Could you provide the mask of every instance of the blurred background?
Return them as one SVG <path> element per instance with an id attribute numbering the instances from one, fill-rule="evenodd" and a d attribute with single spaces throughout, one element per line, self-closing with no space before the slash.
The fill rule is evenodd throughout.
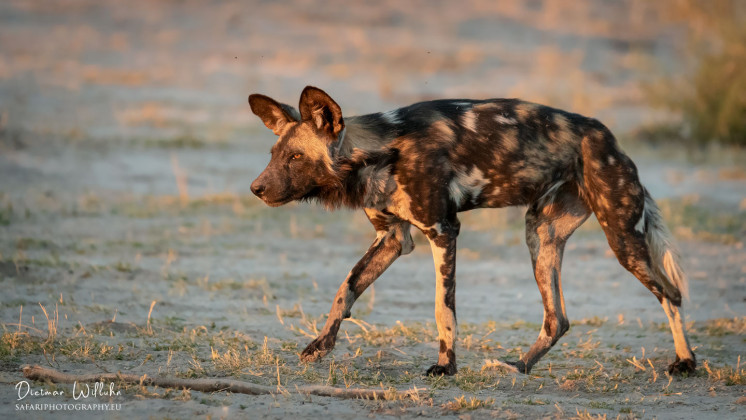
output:
<path id="1" fill-rule="evenodd" d="M 249 146 L 264 147 L 249 133 L 258 123 L 245 103 L 249 93 L 260 92 L 295 105 L 302 87 L 313 84 L 331 93 L 348 114 L 375 112 L 433 98 L 462 97 L 475 98 L 518 97 L 597 117 L 621 135 L 645 127 L 648 136 L 660 140 L 745 144 L 746 129 L 746 28 L 743 2 L 674 0 L 565 1 L 557 0 L 499 1 L 380 1 L 376 2 L 316 1 L 40 1 L 10 0 L 0 3 L 0 113 L 4 135 L 42 134 L 77 140 L 173 142 L 195 145 L 240 141 Z"/>

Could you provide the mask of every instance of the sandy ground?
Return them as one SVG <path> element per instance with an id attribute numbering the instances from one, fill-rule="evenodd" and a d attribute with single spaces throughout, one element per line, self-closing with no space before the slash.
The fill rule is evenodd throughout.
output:
<path id="1" fill-rule="evenodd" d="M 318 8 L 309 3 L 257 4 L 247 11 L 240 3 L 110 4 L 98 6 L 76 1 L 32 6 L 24 1 L 0 4 L 0 98 L 0 264 L 2 341 L 0 345 L 0 416 L 21 418 L 98 417 L 102 412 L 59 411 L 19 412 L 16 403 L 74 403 L 71 386 L 33 383 L 34 390 L 65 390 L 65 396 L 30 396 L 19 402 L 16 387 L 25 364 L 39 364 L 70 372 L 120 371 L 188 377 L 227 377 L 278 387 L 277 395 L 255 396 L 156 389 L 115 384 L 121 395 L 90 398 L 85 402 L 122 404 L 110 417 L 189 418 L 392 417 L 518 418 L 522 417 L 745 418 L 746 294 L 746 185 L 741 154 L 727 154 L 693 165 L 674 147 L 652 148 L 631 142 L 627 147 L 680 243 L 692 290 L 685 314 L 700 367 L 690 378 L 670 377 L 664 371 L 675 356 L 666 318 L 653 296 L 617 263 L 594 219 L 587 222 L 569 242 L 562 273 L 571 330 L 529 375 L 513 375 L 487 367 L 485 360 L 518 358 L 539 332 L 542 310 L 523 236 L 522 208 L 464 213 L 458 260 L 459 374 L 451 378 L 426 378 L 422 374 L 437 356 L 433 310 L 434 272 L 428 246 L 418 233 L 415 252 L 397 261 L 355 305 L 352 322 L 344 322 L 336 350 L 317 364 L 300 365 L 298 354 L 323 323 L 337 287 L 374 237 L 362 213 L 328 212 L 306 204 L 269 209 L 248 194 L 248 185 L 266 163 L 272 135 L 251 116 L 244 98 L 257 90 L 290 102 L 307 82 L 330 88 L 344 108 L 363 113 L 435 96 L 519 96 L 597 115 L 622 134 L 647 121 L 652 112 L 640 101 L 638 60 L 647 53 L 674 63 L 676 28 L 646 24 L 656 16 L 634 1 L 564 10 L 552 3 L 506 3 L 497 11 L 488 2 L 413 11 L 387 3 L 375 8 Z M 415 398 L 384 402 L 311 397 L 292 393 L 296 386 L 309 384 L 409 390 L 427 388 Z"/>

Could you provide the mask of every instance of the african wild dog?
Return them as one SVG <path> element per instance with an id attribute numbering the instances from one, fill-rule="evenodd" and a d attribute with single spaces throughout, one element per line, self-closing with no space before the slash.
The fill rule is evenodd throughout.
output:
<path id="1" fill-rule="evenodd" d="M 435 312 L 440 345 L 438 361 L 426 373 L 453 375 L 457 370 L 454 346 L 457 334 L 455 303 L 456 241 L 460 227 L 457 212 L 478 208 L 526 205 L 526 238 L 544 307 L 544 322 L 537 340 L 520 360 L 509 363 L 514 370 L 527 373 L 569 328 L 561 286 L 560 268 L 565 244 L 572 233 L 594 212 L 619 262 L 654 294 L 667 314 L 675 343 L 676 361 L 668 367 L 670 372 L 693 371 L 697 363 L 687 339 L 680 306 L 687 285 L 670 238 L 655 202 L 639 181 L 635 164 L 622 152 L 610 131 L 595 119 L 515 99 L 465 100 L 440 100 L 418 103 L 389 112 L 344 118 L 338 104 L 322 90 L 308 86 L 301 93 L 299 111 L 258 93 L 249 97 L 250 108 L 278 137 L 268 166 L 251 185 L 251 191 L 272 207 L 296 200 L 316 200 L 328 207 L 363 208 L 378 236 L 339 288 L 323 331 L 301 352 L 302 361 L 314 361 L 333 349 L 341 322 L 349 316 L 353 303 L 397 257 L 410 253 L 414 246 L 409 228 L 414 224 L 430 241 L 436 270 L 436 295 Z"/>

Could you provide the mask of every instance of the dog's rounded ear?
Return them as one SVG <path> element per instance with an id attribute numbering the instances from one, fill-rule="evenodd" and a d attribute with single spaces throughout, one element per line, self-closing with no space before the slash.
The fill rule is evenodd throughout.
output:
<path id="1" fill-rule="evenodd" d="M 288 105 L 279 103 L 271 98 L 260 94 L 251 94 L 248 100 L 253 113 L 260 117 L 264 124 L 277 135 L 279 135 L 283 126 L 289 122 L 300 121 L 300 114 L 292 107 Z"/>
<path id="2" fill-rule="evenodd" d="M 344 128 L 344 123 L 341 109 L 337 103 L 326 93 L 322 90 L 312 86 L 307 86 L 301 94 L 299 106 L 301 118 L 302 121 L 312 121 L 316 128 L 329 134 L 335 142 L 339 134 Z"/>

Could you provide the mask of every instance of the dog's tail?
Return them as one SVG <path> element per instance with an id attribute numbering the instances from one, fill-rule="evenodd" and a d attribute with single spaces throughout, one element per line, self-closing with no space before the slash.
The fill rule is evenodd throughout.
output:
<path id="1" fill-rule="evenodd" d="M 643 215 L 640 221 L 642 230 L 645 235 L 645 240 L 648 246 L 652 268 L 657 277 L 662 281 L 667 297 L 674 303 L 681 303 L 681 296 L 688 300 L 688 282 L 679 262 L 679 255 L 670 233 L 661 216 L 659 207 L 646 189 L 644 190 L 645 197 Z"/>
<path id="2" fill-rule="evenodd" d="M 680 306 L 682 297 L 688 297 L 687 281 L 679 262 L 678 254 L 670 233 L 663 221 L 659 208 L 649 193 L 640 183 L 634 163 L 621 150 L 610 131 L 599 123 L 582 140 L 582 188 L 585 200 L 596 215 L 606 234 L 610 244 L 621 264 L 639 278 L 660 299 L 666 296 L 675 306 Z"/>

